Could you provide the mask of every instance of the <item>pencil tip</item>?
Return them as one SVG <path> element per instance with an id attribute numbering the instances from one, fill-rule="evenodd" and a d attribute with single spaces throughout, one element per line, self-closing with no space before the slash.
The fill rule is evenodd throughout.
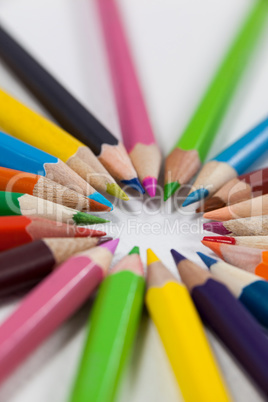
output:
<path id="1" fill-rule="evenodd" d="M 210 267 L 216 263 L 217 263 L 217 260 L 206 255 L 200 252 L 197 252 L 198 255 L 208 268 L 210 269 Z"/>
<path id="2" fill-rule="evenodd" d="M 147 265 L 150 265 L 155 262 L 160 261 L 160 260 L 157 256 L 151 249 L 147 249 Z"/>
<path id="3" fill-rule="evenodd" d="M 97 216 L 91 215 L 87 213 L 82 212 L 78 212 L 73 215 L 73 221 L 78 225 L 86 225 L 95 224 L 108 223 L 109 221 L 104 219 Z"/>
<path id="4" fill-rule="evenodd" d="M 211 197 L 210 199 L 206 200 L 204 204 L 199 207 L 196 211 L 197 212 L 204 212 L 204 213 L 213 211 L 226 206 L 226 204 L 220 197 L 214 196 L 216 197 Z"/>
<path id="5" fill-rule="evenodd" d="M 228 236 L 205 236 L 202 241 L 211 242 L 221 243 L 234 245 L 236 244 L 236 241 L 234 237 Z"/>
<path id="6" fill-rule="evenodd" d="M 115 183 L 108 183 L 106 189 L 107 193 L 117 198 L 121 199 L 125 201 L 129 200 L 129 198 L 121 188 Z"/>
<path id="7" fill-rule="evenodd" d="M 175 250 L 173 249 L 170 250 L 170 251 L 174 260 L 175 264 L 177 265 L 183 260 L 187 258 L 185 257 L 181 254 Z"/>
<path id="8" fill-rule="evenodd" d="M 226 229 L 222 222 L 208 222 L 203 224 L 203 229 L 207 231 L 208 231 L 222 235 L 227 235 L 231 233 L 232 232 L 227 229 Z"/>
<path id="9" fill-rule="evenodd" d="M 109 241 L 113 240 L 113 238 L 111 237 L 106 236 L 104 237 L 100 237 L 102 238 L 98 239 L 98 241 L 97 245 L 100 245 Z"/>
<path id="10" fill-rule="evenodd" d="M 111 240 L 102 244 L 100 244 L 100 248 L 101 247 L 108 249 L 112 254 L 114 254 L 117 247 L 120 239 L 116 238 L 118 239 Z"/>
<path id="11" fill-rule="evenodd" d="M 93 200 L 101 204 L 105 205 L 111 209 L 112 212 L 113 208 L 113 204 L 104 197 L 104 196 L 97 192 L 92 193 L 94 194 L 88 195 L 88 198 Z"/>
<path id="12" fill-rule="evenodd" d="M 143 186 L 149 195 L 151 197 L 155 197 L 157 186 L 157 179 L 154 177 L 149 176 L 145 178 L 142 183 Z"/>
<path id="13" fill-rule="evenodd" d="M 145 192 L 145 191 L 140 182 L 138 178 L 134 178 L 130 180 L 124 180 L 120 181 L 124 184 L 125 184 L 130 187 L 136 190 L 142 194 L 146 193 Z"/>
<path id="14" fill-rule="evenodd" d="M 208 190 L 204 188 L 199 188 L 201 189 L 198 189 L 189 194 L 183 203 L 182 206 L 185 207 L 192 204 L 193 203 L 197 202 L 205 198 L 209 195 L 209 191 Z"/>
<path id="15" fill-rule="evenodd" d="M 203 240 L 201 241 L 203 245 L 209 248 L 217 255 L 221 258 L 223 258 L 223 256 L 221 250 L 221 243 L 216 242 L 212 242 Z"/>
<path id="16" fill-rule="evenodd" d="M 173 182 L 165 184 L 164 189 L 164 201 L 166 201 L 180 188 L 180 184 L 177 182 Z"/>
<path id="17" fill-rule="evenodd" d="M 138 254 L 139 256 L 140 252 L 139 248 L 140 247 L 137 246 L 133 247 L 129 253 L 129 255 L 136 254 Z"/>

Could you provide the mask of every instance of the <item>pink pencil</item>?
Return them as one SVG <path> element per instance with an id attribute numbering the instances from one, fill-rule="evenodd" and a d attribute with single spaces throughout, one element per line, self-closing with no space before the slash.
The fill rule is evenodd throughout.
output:
<path id="1" fill-rule="evenodd" d="M 103 279 L 111 261 L 119 240 L 117 239 L 108 242 L 72 257 L 44 280 L 32 291 L 25 297 L 17 309 L 0 327 L 0 383 L 39 345 L 80 307 Z"/>
<path id="2" fill-rule="evenodd" d="M 158 147 L 156 143 L 140 87 L 131 56 L 119 11 L 114 0 L 97 0 L 98 7 L 103 29 L 110 66 L 117 106 L 124 143 L 141 182 L 150 196 L 154 197 L 156 192 L 157 180 L 159 173 L 161 162 L 161 155 Z"/>

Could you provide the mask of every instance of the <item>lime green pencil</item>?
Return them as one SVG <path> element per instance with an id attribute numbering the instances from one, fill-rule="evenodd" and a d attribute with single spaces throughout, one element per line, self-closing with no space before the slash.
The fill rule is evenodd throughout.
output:
<path id="1" fill-rule="evenodd" d="M 93 310 L 85 346 L 83 351 L 81 360 L 71 397 L 69 402 L 110 402 L 114 400 L 120 377 L 136 334 L 142 309 L 144 296 L 145 284 L 143 268 L 139 253 L 139 247 L 134 247 L 127 256 L 122 259 L 111 271 L 109 275 L 101 285 Z"/>
<path id="2" fill-rule="evenodd" d="M 204 160 L 226 112 L 247 64 L 250 60 L 259 38 L 267 20 L 268 12 L 268 0 L 258 0 L 252 9 L 219 68 L 209 86 L 187 127 L 171 152 L 166 159 L 165 166 L 165 177 L 164 200 L 167 200 L 182 185 L 188 183 L 191 178 L 196 174 Z"/>

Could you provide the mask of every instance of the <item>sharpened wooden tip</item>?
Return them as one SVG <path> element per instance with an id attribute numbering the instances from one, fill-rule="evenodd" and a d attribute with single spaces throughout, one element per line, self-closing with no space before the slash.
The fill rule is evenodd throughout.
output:
<path id="1" fill-rule="evenodd" d="M 204 283 L 210 278 L 212 278 L 212 275 L 207 271 L 203 269 L 193 262 L 187 259 L 182 259 L 177 265 L 178 270 L 182 281 L 188 289 L 190 291 L 196 286 L 202 285 Z"/>
<path id="2" fill-rule="evenodd" d="M 147 249 L 147 265 L 149 265 L 157 261 L 161 261 L 160 260 L 156 255 L 151 249 Z"/>
<path id="3" fill-rule="evenodd" d="M 166 283 L 170 282 L 174 282 L 179 283 L 175 277 L 163 264 L 159 259 L 156 260 L 150 263 L 151 264 L 147 266 L 147 289 L 154 287 L 163 287 Z"/>

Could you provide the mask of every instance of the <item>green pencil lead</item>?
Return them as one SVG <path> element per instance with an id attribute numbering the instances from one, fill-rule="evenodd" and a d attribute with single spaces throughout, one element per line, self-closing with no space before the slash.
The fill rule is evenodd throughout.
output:
<path id="1" fill-rule="evenodd" d="M 102 218 L 85 213 L 81 212 L 77 212 L 73 217 L 73 221 L 74 220 L 76 224 L 83 225 L 83 224 L 87 225 L 94 224 L 108 223 L 109 221 Z"/>
<path id="2" fill-rule="evenodd" d="M 134 246 L 136 247 L 133 247 L 131 251 L 130 250 L 129 255 L 136 254 L 140 255 L 138 254 L 140 254 L 140 250 L 138 246 Z"/>
<path id="3" fill-rule="evenodd" d="M 164 189 L 164 201 L 165 201 L 169 198 L 180 188 L 180 184 L 177 182 L 173 182 L 165 184 Z"/>

